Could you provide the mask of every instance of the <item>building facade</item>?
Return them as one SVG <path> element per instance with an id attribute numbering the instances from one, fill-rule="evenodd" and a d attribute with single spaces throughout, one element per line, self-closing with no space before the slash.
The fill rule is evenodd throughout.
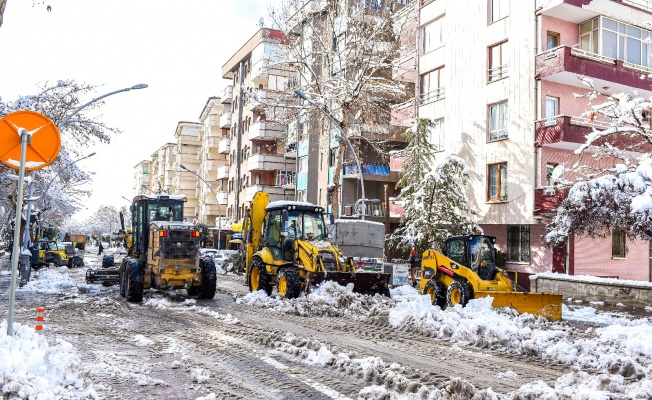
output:
<path id="1" fill-rule="evenodd" d="M 639 76 L 650 73 L 649 46 L 644 39 L 650 35 L 644 22 L 652 17 L 651 10 L 636 2 L 616 1 L 541 0 L 533 1 L 504 0 L 462 1 L 423 0 L 420 5 L 416 68 L 418 72 L 416 104 L 419 117 L 433 119 L 437 127 L 431 134 L 431 142 L 444 152 L 455 154 L 465 159 L 472 171 L 467 198 L 481 217 L 479 221 L 486 234 L 497 236 L 497 248 L 506 254 L 508 268 L 527 274 L 548 271 L 650 281 L 650 248 L 648 242 L 627 240 L 618 231 L 604 239 L 572 237 L 566 245 L 555 249 L 548 248 L 543 240 L 550 215 L 563 194 L 557 193 L 550 178 L 552 169 L 559 164 L 571 165 L 575 159 L 574 152 L 599 122 L 580 117 L 588 109 L 587 98 L 576 98 L 573 93 L 586 93 L 589 89 L 578 76 L 591 78 L 597 88 L 611 93 L 637 91 L 644 97 L 650 96 L 650 83 Z"/>
<path id="2" fill-rule="evenodd" d="M 151 172 L 152 162 L 151 160 L 144 160 L 134 166 L 134 178 L 133 195 L 135 196 L 139 194 L 151 194 L 151 180 L 152 176 Z"/>
<path id="3" fill-rule="evenodd" d="M 200 161 L 198 155 L 201 146 L 200 137 L 200 133 L 202 129 L 202 124 L 197 122 L 179 122 L 175 133 L 175 137 L 177 141 L 175 147 L 175 156 L 171 166 L 175 173 L 172 179 L 172 191 L 170 194 L 186 195 L 186 202 L 184 206 L 184 217 L 187 221 L 191 222 L 200 220 L 199 211 L 199 200 L 197 189 L 200 185 L 200 183 L 196 176 L 180 167 L 182 164 L 191 171 L 195 171 L 199 170 Z"/>

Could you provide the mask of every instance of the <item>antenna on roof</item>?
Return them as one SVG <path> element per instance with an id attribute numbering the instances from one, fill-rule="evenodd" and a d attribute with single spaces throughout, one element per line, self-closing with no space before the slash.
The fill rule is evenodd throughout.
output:
<path id="1" fill-rule="evenodd" d="M 264 26 L 264 18 L 262 17 L 261 16 L 258 23 L 261 28 Z"/>

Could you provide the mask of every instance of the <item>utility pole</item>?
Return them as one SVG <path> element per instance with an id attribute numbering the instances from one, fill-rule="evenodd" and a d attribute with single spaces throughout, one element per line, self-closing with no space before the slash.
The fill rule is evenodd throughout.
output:
<path id="1" fill-rule="evenodd" d="M 243 115 L 244 93 L 244 61 L 240 61 L 239 66 L 239 91 L 237 136 L 236 169 L 235 194 L 235 202 L 234 204 L 236 208 L 235 213 L 236 217 L 236 221 L 240 221 L 240 201 L 239 203 L 240 196 L 241 184 L 240 184 L 242 156 L 241 151 L 242 146 L 243 124 Z"/>

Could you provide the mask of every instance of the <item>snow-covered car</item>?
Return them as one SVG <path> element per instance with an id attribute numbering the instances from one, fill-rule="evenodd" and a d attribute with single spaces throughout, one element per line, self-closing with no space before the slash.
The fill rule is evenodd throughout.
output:
<path id="1" fill-rule="evenodd" d="M 231 262 L 231 258 L 232 254 L 236 253 L 238 251 L 226 250 L 219 250 L 213 257 L 215 263 L 217 267 L 223 268 L 227 264 Z"/>
<path id="2" fill-rule="evenodd" d="M 200 254 L 200 258 L 205 259 L 203 258 L 209 257 L 214 258 L 215 254 L 219 251 L 217 249 L 207 248 L 202 248 L 204 249 L 199 249 Z"/>

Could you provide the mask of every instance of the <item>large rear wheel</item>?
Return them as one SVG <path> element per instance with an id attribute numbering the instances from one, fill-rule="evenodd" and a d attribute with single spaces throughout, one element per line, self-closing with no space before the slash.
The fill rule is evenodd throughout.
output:
<path id="1" fill-rule="evenodd" d="M 458 304 L 465 306 L 472 297 L 472 290 L 467 282 L 461 282 L 455 281 L 448 287 L 447 294 L 447 304 L 452 307 Z"/>
<path id="2" fill-rule="evenodd" d="M 298 297 L 300 293 L 301 289 L 301 282 L 300 277 L 298 273 L 295 269 L 291 268 L 286 268 L 279 273 L 278 278 L 278 291 L 281 296 L 289 299 Z"/>
<path id="3" fill-rule="evenodd" d="M 254 292 L 260 290 L 264 290 L 267 295 L 271 295 L 272 289 L 270 282 L 270 279 L 265 266 L 261 259 L 255 258 L 252 262 L 250 273 L 249 281 L 249 285 L 250 291 Z"/>
<path id="4" fill-rule="evenodd" d="M 213 259 L 208 258 L 201 261 L 201 276 L 202 280 L 198 292 L 198 299 L 210 299 L 214 298 L 216 291 L 216 267 Z"/>
<path id="5" fill-rule="evenodd" d="M 126 291 L 126 300 L 129 302 L 142 302 L 143 297 L 144 283 L 144 278 L 140 270 L 139 264 L 137 260 L 133 260 L 127 265 L 126 272 L 126 278 L 127 282 Z"/>
<path id="6" fill-rule="evenodd" d="M 447 293 L 445 284 L 438 280 L 434 279 L 425 284 L 423 291 L 423 294 L 429 295 L 433 305 L 436 305 L 443 309 L 447 306 Z"/>

